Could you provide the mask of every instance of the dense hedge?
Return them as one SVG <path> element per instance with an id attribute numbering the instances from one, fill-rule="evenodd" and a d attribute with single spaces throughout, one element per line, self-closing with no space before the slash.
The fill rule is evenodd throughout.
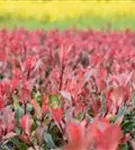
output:
<path id="1" fill-rule="evenodd" d="M 130 31 L 105 33 L 91 30 L 87 31 L 68 30 L 64 32 L 60 32 L 56 30 L 48 32 L 41 30 L 31 32 L 24 29 L 16 29 L 12 31 L 5 29 L 0 32 L 0 149 L 21 150 L 48 150 L 52 149 L 67 150 L 86 150 L 90 149 L 99 150 L 115 150 L 119 149 L 126 150 L 130 149 L 131 145 L 134 146 L 135 141 L 135 70 L 135 33 Z"/>

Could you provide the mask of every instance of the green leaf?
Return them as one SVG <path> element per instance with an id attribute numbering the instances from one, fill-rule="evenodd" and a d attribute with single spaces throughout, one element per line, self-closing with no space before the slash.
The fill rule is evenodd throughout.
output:
<path id="1" fill-rule="evenodd" d="M 62 105 L 62 101 L 60 99 L 60 95 L 56 94 L 58 95 L 50 95 L 49 98 L 49 103 L 48 103 L 51 108 L 57 108 L 61 106 Z"/>
<path id="2" fill-rule="evenodd" d="M 31 127 L 31 131 L 37 130 L 36 129 L 38 126 L 36 121 L 33 117 L 33 123 Z"/>
<path id="3" fill-rule="evenodd" d="M 6 145 L 5 144 L 2 148 L 2 150 L 12 150 Z"/>
<path id="4" fill-rule="evenodd" d="M 124 144 L 120 146 L 120 150 L 128 150 L 129 149 L 128 144 Z"/>
<path id="5" fill-rule="evenodd" d="M 123 106 L 123 107 L 120 108 L 118 113 L 117 116 L 118 118 L 125 115 L 126 114 L 126 110 L 127 108 Z"/>
<path id="6" fill-rule="evenodd" d="M 14 129 L 16 134 L 19 135 L 20 135 L 21 131 L 21 129 L 17 127 L 14 128 L 16 129 Z"/>
<path id="7" fill-rule="evenodd" d="M 59 101 L 59 96 L 57 95 L 50 95 L 49 98 L 50 101 Z"/>
<path id="8" fill-rule="evenodd" d="M 77 115 L 76 119 L 79 121 L 81 121 L 83 119 L 84 115 L 84 114 L 85 113 L 81 112 Z"/>
<path id="9" fill-rule="evenodd" d="M 42 96 L 40 92 L 41 91 L 37 91 L 33 92 L 33 98 L 36 99 L 39 104 L 43 103 L 42 102 Z"/>
<path id="10" fill-rule="evenodd" d="M 32 112 L 33 108 L 31 104 L 28 103 L 27 106 L 27 111 Z"/>
<path id="11" fill-rule="evenodd" d="M 49 149 L 50 148 L 56 148 L 56 146 L 52 138 L 51 134 L 50 134 L 46 132 L 44 134 L 44 139 Z"/>
<path id="12" fill-rule="evenodd" d="M 105 114 L 107 108 L 106 107 L 106 101 L 105 94 L 103 94 L 100 96 L 101 100 L 101 114 Z"/>
<path id="13" fill-rule="evenodd" d="M 0 72 L 0 80 L 3 80 L 4 78 L 4 77 Z"/>
<path id="14" fill-rule="evenodd" d="M 11 139 L 10 138 L 10 142 L 11 142 L 20 150 L 27 150 L 27 145 L 23 143 L 15 137 Z"/>
<path id="15" fill-rule="evenodd" d="M 15 111 L 15 120 L 19 123 L 20 116 L 21 117 L 24 113 L 24 109 L 22 107 L 18 107 Z"/>
<path id="16" fill-rule="evenodd" d="M 13 99 L 13 106 L 15 110 L 19 107 L 20 107 L 19 101 L 18 100 L 17 95 L 14 94 L 12 95 Z"/>

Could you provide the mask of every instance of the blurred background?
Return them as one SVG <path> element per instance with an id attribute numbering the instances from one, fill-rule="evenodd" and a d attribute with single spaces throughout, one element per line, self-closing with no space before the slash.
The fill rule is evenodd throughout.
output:
<path id="1" fill-rule="evenodd" d="M 98 29 L 111 28 L 116 30 L 119 29 L 124 29 L 126 28 L 135 29 L 135 1 L 131 0 L 105 0 L 107 1 L 99 0 L 95 0 L 97 1 L 91 0 L 65 0 L 67 1 L 61 0 L 35 0 L 31 1 L 25 0 L 24 1 L 20 0 L 0 0 L 0 28 L 9 27 L 7 28 L 22 27 L 27 27 L 28 29 L 43 28 L 49 30 L 47 29 L 57 28 L 61 30 L 63 30 L 69 28 L 77 28 L 82 29 L 93 28 Z"/>

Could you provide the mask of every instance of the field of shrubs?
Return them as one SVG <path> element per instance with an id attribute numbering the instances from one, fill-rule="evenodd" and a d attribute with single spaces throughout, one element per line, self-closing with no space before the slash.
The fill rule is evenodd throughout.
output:
<path id="1" fill-rule="evenodd" d="M 3 150 L 124 150 L 135 149 L 135 62 L 135 32 L 129 30 L 113 32 L 106 32 L 91 30 L 84 31 L 76 30 L 68 30 L 61 32 L 57 30 L 46 31 L 42 30 L 37 30 L 29 31 L 23 28 L 11 30 L 6 29 L 0 30 L 0 149 Z"/>

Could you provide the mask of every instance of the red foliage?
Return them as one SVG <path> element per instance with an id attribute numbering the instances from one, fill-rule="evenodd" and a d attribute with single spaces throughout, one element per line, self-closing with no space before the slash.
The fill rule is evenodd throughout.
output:
<path id="1" fill-rule="evenodd" d="M 67 127 L 68 140 L 68 144 L 65 146 L 65 150 L 80 150 L 84 149 L 84 150 L 89 148 L 92 141 L 89 130 L 86 128 L 85 127 L 85 122 L 81 122 L 83 123 L 80 125 L 76 123 L 72 122 L 68 124 Z"/>
<path id="2" fill-rule="evenodd" d="M 54 120 L 58 123 L 60 123 L 62 119 L 64 113 L 62 109 L 63 108 L 57 108 L 53 109 L 52 107 L 51 112 L 52 116 Z"/>
<path id="3" fill-rule="evenodd" d="M 92 136 L 95 141 L 96 149 L 99 150 L 108 150 L 106 149 L 116 150 L 118 146 L 118 144 L 119 144 L 122 137 L 123 136 L 122 131 L 117 123 L 113 124 L 111 124 L 106 120 L 98 120 L 94 122 L 93 122 L 91 126 L 91 132 Z"/>
<path id="4" fill-rule="evenodd" d="M 30 116 L 30 115 L 27 114 L 23 116 L 20 118 L 20 124 L 25 133 L 29 136 L 30 134 L 30 129 L 32 124 L 32 120 Z"/>
<path id="5" fill-rule="evenodd" d="M 34 134 L 40 144 L 43 143 L 42 132 L 48 132 L 49 126 L 52 122 L 55 123 L 63 136 L 61 138 L 64 144 L 68 141 L 68 144 L 66 144 L 65 149 L 75 150 L 93 148 L 99 150 L 104 150 L 108 149 L 115 150 L 122 141 L 126 141 L 127 137 L 123 135 L 122 130 L 119 125 L 122 121 L 124 116 L 119 116 L 119 111 L 123 106 L 127 108 L 127 111 L 130 111 L 131 98 L 134 94 L 135 88 L 135 60 L 135 35 L 132 31 L 115 32 L 85 31 L 69 30 L 64 32 L 60 32 L 56 30 L 47 32 L 42 30 L 32 31 L 28 31 L 25 29 L 16 29 L 12 31 L 5 30 L 0 30 L 0 140 L 9 133 L 13 136 L 12 132 L 16 133 L 15 126 L 21 131 L 19 138 L 30 145 L 32 139 Z M 110 123 L 110 116 L 118 118 L 112 123 Z M 53 95 L 53 97 L 50 105 L 50 95 Z M 22 114 L 17 113 L 23 109 Z M 34 123 L 35 128 L 30 129 Z M 17 115 L 19 115 L 19 122 L 17 119 Z"/>

